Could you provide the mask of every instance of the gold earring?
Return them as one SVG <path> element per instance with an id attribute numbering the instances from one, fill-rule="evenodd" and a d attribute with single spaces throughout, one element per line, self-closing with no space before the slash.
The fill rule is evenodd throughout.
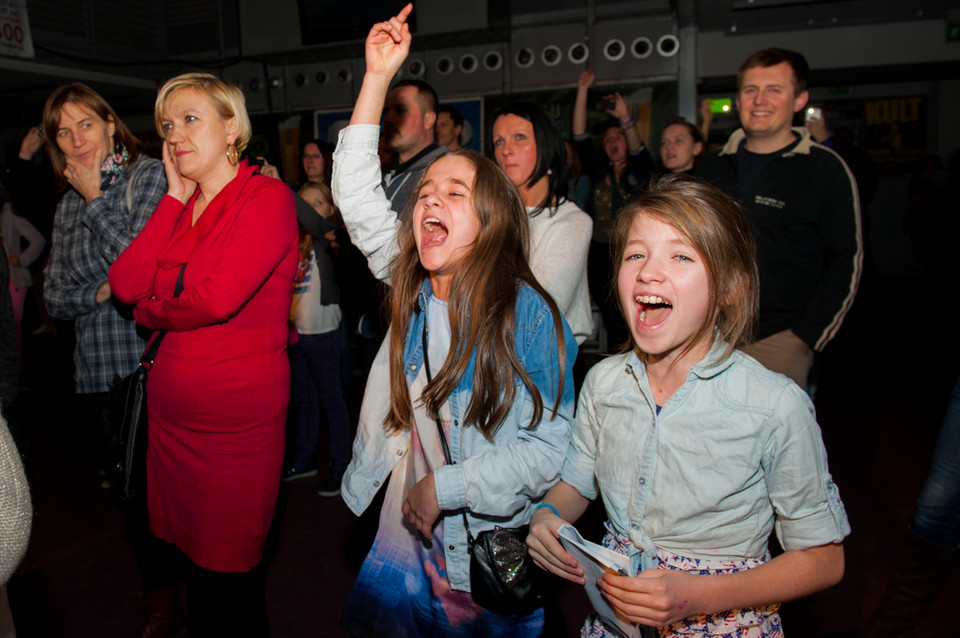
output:
<path id="1" fill-rule="evenodd" d="M 226 151 L 226 155 L 229 161 L 232 166 L 237 166 L 238 162 L 238 153 L 235 145 L 231 143 Z"/>

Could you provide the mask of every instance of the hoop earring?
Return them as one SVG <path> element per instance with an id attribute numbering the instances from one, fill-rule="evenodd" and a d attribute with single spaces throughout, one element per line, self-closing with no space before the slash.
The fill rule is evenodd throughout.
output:
<path id="1" fill-rule="evenodd" d="M 237 166 L 238 162 L 238 155 L 237 150 L 235 145 L 231 143 L 226 151 L 226 155 L 231 166 Z"/>

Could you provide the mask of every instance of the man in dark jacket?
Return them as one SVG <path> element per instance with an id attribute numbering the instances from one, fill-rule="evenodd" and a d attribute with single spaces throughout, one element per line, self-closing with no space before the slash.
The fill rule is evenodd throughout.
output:
<path id="1" fill-rule="evenodd" d="M 838 154 L 813 142 L 806 127 L 792 128 L 793 116 L 807 105 L 807 61 L 797 52 L 768 48 L 749 57 L 739 69 L 737 102 L 742 128 L 734 132 L 722 149 L 707 156 L 697 169 L 697 175 L 742 202 L 755 233 L 760 273 L 760 311 L 755 336 L 758 341 L 746 350 L 770 369 L 788 375 L 805 390 L 815 351 L 820 351 L 836 334 L 853 301 L 863 265 L 859 204 L 855 179 Z"/>

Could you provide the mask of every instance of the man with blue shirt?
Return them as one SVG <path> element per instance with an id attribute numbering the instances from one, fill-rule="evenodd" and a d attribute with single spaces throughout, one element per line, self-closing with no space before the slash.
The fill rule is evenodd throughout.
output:
<path id="1" fill-rule="evenodd" d="M 754 335 L 757 341 L 745 350 L 769 369 L 786 374 L 806 390 L 814 352 L 822 350 L 836 334 L 853 301 L 863 264 L 859 204 L 854 176 L 835 152 L 813 142 L 806 127 L 792 127 L 794 115 L 806 106 L 808 66 L 802 54 L 773 47 L 751 55 L 739 68 L 737 104 L 742 127 L 733 133 L 724 147 L 707 155 L 695 174 L 741 201 L 755 233 L 760 274 L 760 317 Z"/>

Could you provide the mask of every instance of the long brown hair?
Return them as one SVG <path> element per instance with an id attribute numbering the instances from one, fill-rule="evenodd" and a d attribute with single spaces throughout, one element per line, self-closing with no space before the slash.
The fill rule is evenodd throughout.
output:
<path id="1" fill-rule="evenodd" d="M 614 260 L 613 284 L 617 285 L 630 230 L 637 215 L 645 214 L 674 228 L 687 238 L 703 259 L 709 282 L 709 306 L 713 309 L 689 344 L 684 348 L 681 357 L 706 338 L 722 340 L 729 345 L 722 358 L 726 358 L 735 348 L 745 346 L 749 341 L 758 311 L 759 294 L 755 244 L 751 228 L 739 204 L 717 188 L 687 175 L 671 173 L 652 178 L 646 190 L 622 209 L 618 216 L 612 236 L 612 253 Z M 646 353 L 638 352 L 638 356 L 646 363 Z M 631 319 L 621 307 L 629 326 Z M 636 347 L 631 336 L 628 347 Z M 616 300 L 622 304 L 619 293 Z"/>
<path id="2" fill-rule="evenodd" d="M 63 173 L 66 167 L 66 157 L 56 142 L 60 118 L 64 106 L 69 103 L 83 107 L 107 123 L 112 121 L 115 127 L 114 138 L 115 149 L 109 149 L 112 152 L 122 146 L 126 148 L 129 154 L 127 162 L 129 168 L 144 151 L 141 143 L 122 122 L 116 113 L 103 97 L 86 85 L 79 83 L 72 83 L 57 88 L 50 94 L 43 109 L 42 122 L 47 152 L 51 162 L 58 190 L 64 190 L 70 186 Z"/>
<path id="3" fill-rule="evenodd" d="M 519 285 L 526 284 L 544 299 L 551 311 L 558 344 L 559 379 L 553 414 L 559 409 L 563 391 L 565 348 L 561 315 L 555 303 L 535 279 L 528 264 L 529 227 L 527 213 L 519 193 L 504 173 L 490 160 L 471 150 L 459 149 L 448 154 L 466 158 L 473 165 L 476 174 L 472 190 L 472 203 L 480 222 L 480 230 L 469 253 L 463 256 L 453 275 L 448 306 L 452 345 L 443 364 L 423 390 L 422 397 L 427 410 L 436 415 L 462 378 L 475 352 L 475 364 L 472 395 L 466 412 L 464 425 L 475 425 L 490 441 L 505 419 L 516 395 L 518 377 L 530 394 L 534 409 L 528 428 L 538 426 L 543 414 L 543 401 L 537 388 L 517 358 L 514 345 L 515 307 Z M 413 314 L 419 310 L 418 297 L 422 283 L 430 274 L 420 263 L 414 237 L 412 212 L 418 198 L 412 198 L 404 217 L 406 221 L 398 232 L 399 253 L 394 263 L 390 300 L 392 327 L 390 338 L 391 408 L 384 425 L 394 431 L 412 427 L 412 402 L 409 394 L 403 359 L 406 336 Z M 417 187 L 418 193 L 429 167 Z"/>

